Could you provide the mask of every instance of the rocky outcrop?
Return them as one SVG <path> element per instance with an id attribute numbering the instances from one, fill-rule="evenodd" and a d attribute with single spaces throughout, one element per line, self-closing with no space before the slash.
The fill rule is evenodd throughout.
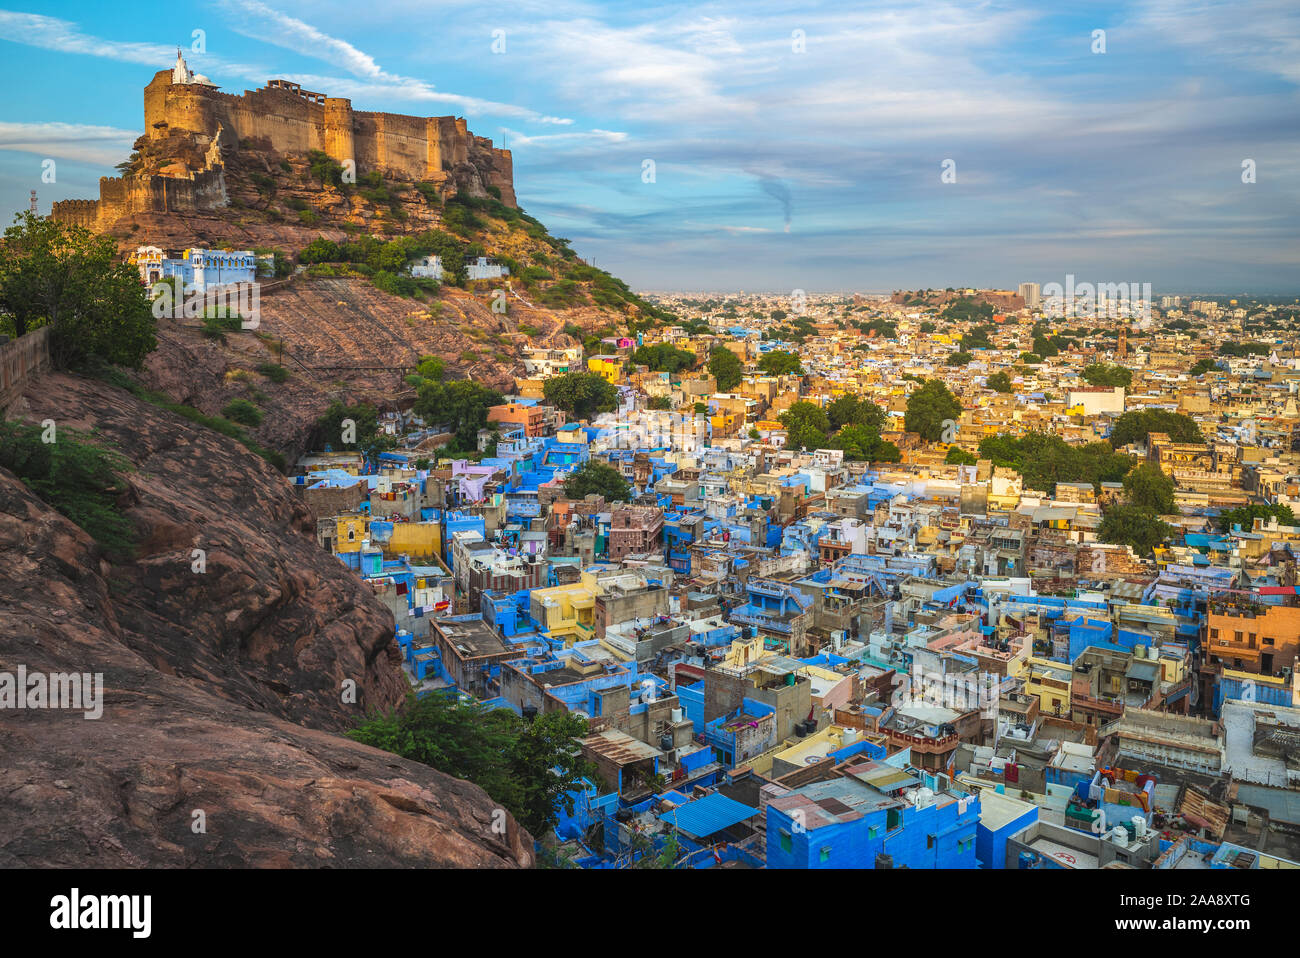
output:
<path id="1" fill-rule="evenodd" d="M 0 865 L 150 866 L 530 866 L 532 840 L 477 787 L 341 737 L 367 709 L 390 709 L 406 695 L 389 614 L 346 568 L 316 547 L 308 514 L 275 471 L 236 443 L 95 381 L 57 374 L 28 389 L 15 412 L 30 420 L 54 419 L 58 429 L 90 430 L 134 464 L 121 508 L 138 532 L 136 558 L 113 565 L 101 559 L 85 533 L 41 502 L 10 473 L 0 473 L 0 671 L 102 673 L 106 688 L 101 719 L 87 720 L 80 712 L 47 709 L 4 712 L 0 737 Z"/>

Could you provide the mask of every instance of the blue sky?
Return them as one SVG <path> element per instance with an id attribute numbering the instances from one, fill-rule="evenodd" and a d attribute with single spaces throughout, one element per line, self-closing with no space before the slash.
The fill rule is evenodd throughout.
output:
<path id="1" fill-rule="evenodd" d="M 141 88 L 184 47 L 190 66 L 233 93 L 281 76 L 371 110 L 468 117 L 470 130 L 512 148 L 519 202 L 584 256 L 641 289 L 863 291 L 949 285 L 1010 286 L 1022 281 L 1150 282 L 1158 292 L 1300 293 L 1300 5 L 1291 0 L 1051 4 L 880 2 L 858 11 L 839 3 L 703 2 L 677 4 L 546 2 L 207 0 L 161 8 L 155 3 L 13 3 L 0 4 L 0 213 L 6 222 L 36 188 L 43 212 L 57 198 L 91 198 L 143 129 Z M 46 159 L 55 160 L 56 183 L 40 181 Z M 1255 162 L 1256 183 L 1242 183 L 1242 162 Z M 955 163 L 956 182 L 941 182 L 945 160 Z M 1105 30 L 1105 53 L 1093 53 L 1095 30 Z M 494 31 L 504 31 L 504 53 L 493 53 Z M 190 51 L 199 29 L 207 52 Z"/>

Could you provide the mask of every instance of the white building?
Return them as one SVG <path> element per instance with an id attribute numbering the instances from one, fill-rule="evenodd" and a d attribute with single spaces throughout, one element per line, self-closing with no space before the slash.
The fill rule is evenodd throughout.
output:
<path id="1" fill-rule="evenodd" d="M 423 257 L 411 265 L 410 275 L 415 278 L 431 278 L 441 282 L 444 274 L 440 256 L 433 255 Z"/>
<path id="2" fill-rule="evenodd" d="M 255 283 L 258 260 L 252 250 L 229 250 L 187 249 L 180 259 L 162 259 L 162 279 L 178 278 L 186 285 L 201 293 L 207 290 L 231 285 Z"/>
<path id="3" fill-rule="evenodd" d="M 172 83 L 176 85 L 193 84 L 215 87 L 217 85 L 206 77 L 189 70 L 178 47 L 177 54 L 177 59 L 172 72 Z"/>
<path id="4" fill-rule="evenodd" d="M 142 281 L 146 286 L 150 286 L 162 279 L 164 272 L 164 263 L 167 256 L 161 248 L 154 246 L 139 246 L 130 260 L 137 266 Z"/>
<path id="5" fill-rule="evenodd" d="M 1068 406 L 1083 406 L 1084 414 L 1090 416 L 1105 413 L 1123 414 L 1125 406 L 1125 391 L 1123 387 L 1089 387 L 1068 391 Z"/>
<path id="6" fill-rule="evenodd" d="M 486 257 L 478 257 L 475 263 L 467 264 L 467 279 L 472 280 L 491 280 L 503 278 L 509 274 L 508 268 L 500 264 L 490 263 Z"/>

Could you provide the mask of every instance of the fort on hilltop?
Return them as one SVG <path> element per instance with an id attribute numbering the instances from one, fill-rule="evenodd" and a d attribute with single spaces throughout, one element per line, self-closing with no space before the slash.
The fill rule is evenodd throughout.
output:
<path id="1" fill-rule="evenodd" d="M 351 100 L 308 91 L 286 80 L 270 80 L 265 87 L 239 95 L 224 93 L 204 77 L 189 70 L 179 52 L 173 68 L 159 71 L 144 89 L 145 134 L 136 143 L 137 152 L 166 157 L 156 169 L 100 179 L 100 200 L 71 200 L 54 203 L 53 218 L 103 230 L 122 217 L 137 212 L 181 212 L 210 209 L 227 205 L 224 158 L 248 149 L 287 155 L 321 151 L 343 166 L 353 163 L 358 177 L 374 170 L 401 179 L 434 183 L 445 196 L 460 192 L 485 197 L 494 186 L 507 206 L 516 206 L 510 150 L 494 148 L 490 139 L 471 134 L 463 117 L 422 117 L 352 110 Z"/>

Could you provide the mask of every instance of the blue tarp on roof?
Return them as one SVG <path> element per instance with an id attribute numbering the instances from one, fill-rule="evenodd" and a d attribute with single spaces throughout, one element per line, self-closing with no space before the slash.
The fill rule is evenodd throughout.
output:
<path id="1" fill-rule="evenodd" d="M 758 815 L 757 810 L 719 793 L 714 793 L 660 815 L 659 819 L 697 838 L 704 838 Z"/>

